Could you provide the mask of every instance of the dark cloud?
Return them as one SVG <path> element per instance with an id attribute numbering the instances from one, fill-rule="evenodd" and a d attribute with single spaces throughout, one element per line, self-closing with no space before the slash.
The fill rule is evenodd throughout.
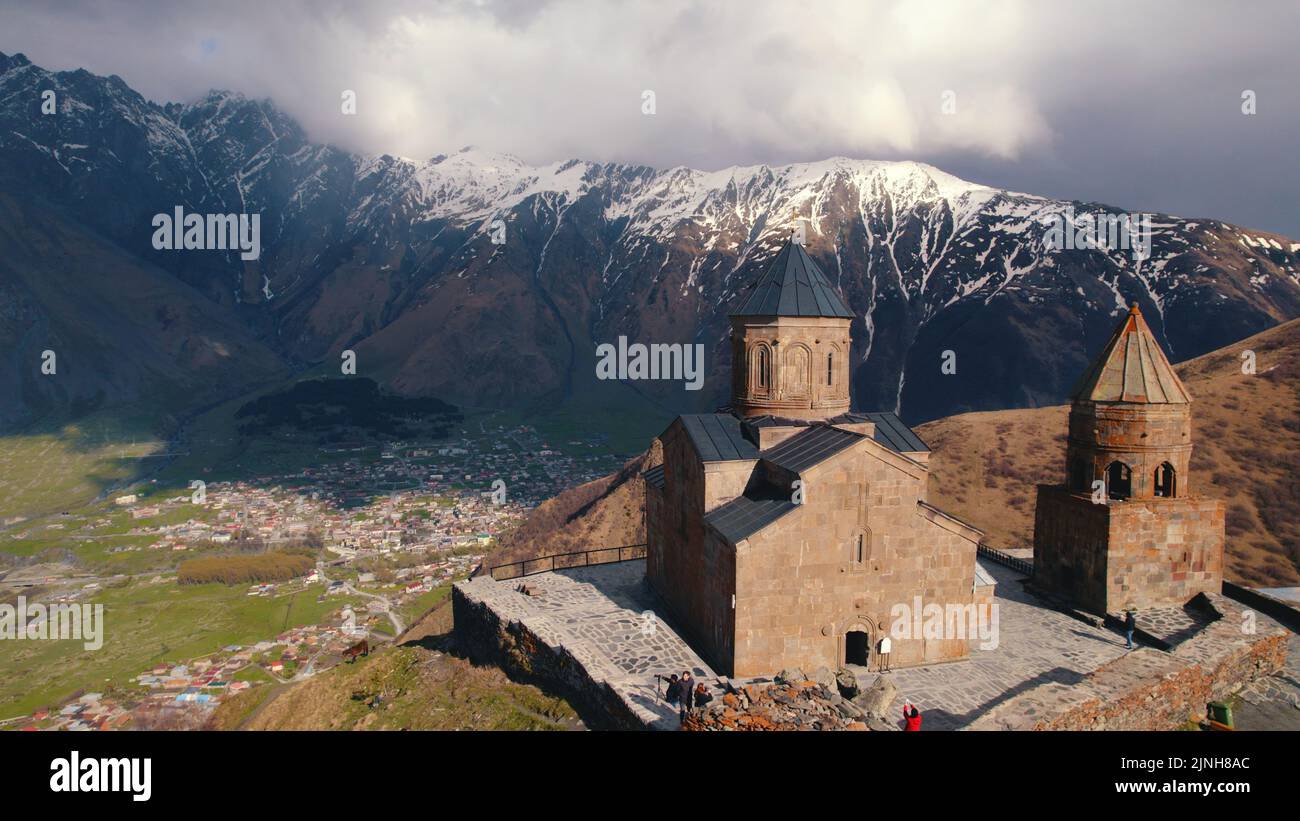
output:
<path id="1" fill-rule="evenodd" d="M 0 12 L 0 51 L 25 53 L 43 67 L 116 74 L 154 100 L 187 100 L 215 86 L 272 98 L 319 139 L 364 152 L 426 157 L 471 143 L 540 163 L 566 158 L 704 167 L 811 160 L 833 155 L 923 160 L 970 179 L 1023 191 L 1229 221 L 1300 237 L 1300 194 L 1295 153 L 1300 130 L 1299 4 L 1293 3 L 1096 2 L 1070 5 L 1036 2 L 647 2 L 261 2 L 7 2 Z M 340 116 L 341 90 L 357 91 L 358 116 Z M 1241 114 L 1241 93 L 1257 93 L 1258 114 Z M 642 94 L 655 92 L 655 116 L 642 115 Z"/>

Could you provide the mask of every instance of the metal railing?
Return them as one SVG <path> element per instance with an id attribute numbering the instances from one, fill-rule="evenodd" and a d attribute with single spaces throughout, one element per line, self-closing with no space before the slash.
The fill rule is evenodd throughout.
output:
<path id="1" fill-rule="evenodd" d="M 632 545 L 601 548 L 557 554 L 507 563 L 490 567 L 489 574 L 495 581 L 507 580 L 535 574 L 571 568 L 608 564 L 645 558 L 646 554 L 646 543 Z"/>
<path id="2" fill-rule="evenodd" d="M 1033 576 L 1033 563 L 1013 556 L 980 543 L 977 547 L 977 555 L 981 556 L 1028 576 Z"/>

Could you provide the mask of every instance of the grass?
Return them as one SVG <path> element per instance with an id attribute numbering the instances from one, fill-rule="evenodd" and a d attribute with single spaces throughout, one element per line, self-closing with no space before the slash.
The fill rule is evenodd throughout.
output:
<path id="1" fill-rule="evenodd" d="M 146 466 L 143 457 L 164 451 L 166 444 L 156 433 L 158 422 L 149 415 L 127 409 L 117 412 L 96 412 L 73 421 L 52 418 L 0 439 L 0 520 L 20 515 L 33 518 L 81 506 L 93 500 L 107 489 L 127 483 L 140 475 Z"/>
<path id="2" fill-rule="evenodd" d="M 572 729 L 580 726 L 576 713 L 564 700 L 547 695 L 534 687 L 513 682 L 495 667 L 479 667 L 430 647 L 411 645 L 383 649 L 352 664 L 342 664 L 282 692 L 250 721 L 245 729 L 444 730 L 523 730 Z M 231 711 L 253 711 L 242 703 L 231 707 Z"/>
<path id="3" fill-rule="evenodd" d="M 313 585 L 301 593 L 279 597 L 246 596 L 246 586 L 194 585 L 183 588 L 171 581 L 154 584 L 138 581 L 119 588 L 106 590 L 86 600 L 104 605 L 103 647 L 87 651 L 79 641 L 0 641 L 0 719 L 26 714 L 41 706 L 55 704 L 79 691 L 129 690 L 129 679 L 158 663 L 175 663 L 211 653 L 229 644 L 247 645 L 272 638 L 286 628 L 319 623 L 330 612 L 354 601 L 349 596 L 333 596 L 317 601 L 324 585 Z"/>

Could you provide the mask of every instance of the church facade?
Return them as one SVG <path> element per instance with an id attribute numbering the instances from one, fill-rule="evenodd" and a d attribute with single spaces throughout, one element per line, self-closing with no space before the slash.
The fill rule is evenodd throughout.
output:
<path id="1" fill-rule="evenodd" d="M 1192 448 L 1191 399 L 1135 304 L 1073 391 L 1068 430 L 1065 485 L 1038 486 L 1034 535 L 1034 585 L 1100 615 L 1182 604 L 1201 592 L 1222 592 L 1225 539 L 1224 503 L 1195 495 L 1190 468 Z"/>
<path id="2" fill-rule="evenodd" d="M 960 658 L 968 654 L 968 637 L 948 630 L 891 631 L 900 613 L 932 607 L 968 613 L 992 600 L 992 579 L 977 569 L 976 551 L 982 532 L 927 503 L 929 448 L 891 412 L 855 413 L 850 409 L 850 311 L 803 248 L 792 241 L 783 248 L 731 322 L 733 362 L 731 405 L 718 413 L 681 415 L 660 436 L 664 462 L 646 473 L 647 578 L 686 637 L 715 669 L 735 677 L 769 675 L 788 667 L 835 667 L 847 663 L 875 667 L 880 638 L 891 635 L 890 666 L 909 666 Z"/>

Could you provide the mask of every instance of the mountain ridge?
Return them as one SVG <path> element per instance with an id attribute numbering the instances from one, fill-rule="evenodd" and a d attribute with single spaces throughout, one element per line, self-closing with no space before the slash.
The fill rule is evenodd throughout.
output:
<path id="1" fill-rule="evenodd" d="M 967 182 L 924 163 L 831 158 L 811 163 L 741 166 L 714 171 L 567 160 L 540 166 L 472 147 L 421 162 L 386 154 L 363 156 L 315 143 L 271 102 L 216 90 L 190 103 L 153 104 L 116 77 L 39 69 L 20 55 L 0 56 L 0 191 L 55 206 L 150 265 L 163 268 L 222 307 L 291 367 L 301 369 L 355 349 L 362 369 L 403 393 L 435 395 L 467 406 L 574 403 L 612 389 L 594 378 L 594 348 L 609 339 L 704 343 L 708 357 L 706 389 L 695 395 L 674 384 L 644 383 L 637 390 L 664 407 L 710 409 L 726 399 L 730 366 L 726 319 L 797 224 L 807 227 L 806 247 L 854 312 L 853 394 L 856 406 L 896 410 L 912 423 L 960 412 L 1059 402 L 1118 311 L 1138 301 L 1162 345 L 1177 359 L 1189 358 L 1300 315 L 1300 242 L 1214 220 L 1154 215 L 1151 258 L 1136 262 L 1126 249 L 1054 250 L 1044 247 L 1045 219 L 1070 207 L 1081 213 L 1124 214 L 1111 206 L 1045 198 Z M 252 262 L 229 252 L 177 253 L 152 249 L 148 219 L 177 205 L 202 213 L 262 213 L 263 252 Z M 55 90 L 59 114 L 40 115 L 41 89 Z M 940 358 L 949 349 L 959 356 L 956 374 L 940 374 Z M 505 243 L 492 243 L 495 220 L 505 229 Z"/>

